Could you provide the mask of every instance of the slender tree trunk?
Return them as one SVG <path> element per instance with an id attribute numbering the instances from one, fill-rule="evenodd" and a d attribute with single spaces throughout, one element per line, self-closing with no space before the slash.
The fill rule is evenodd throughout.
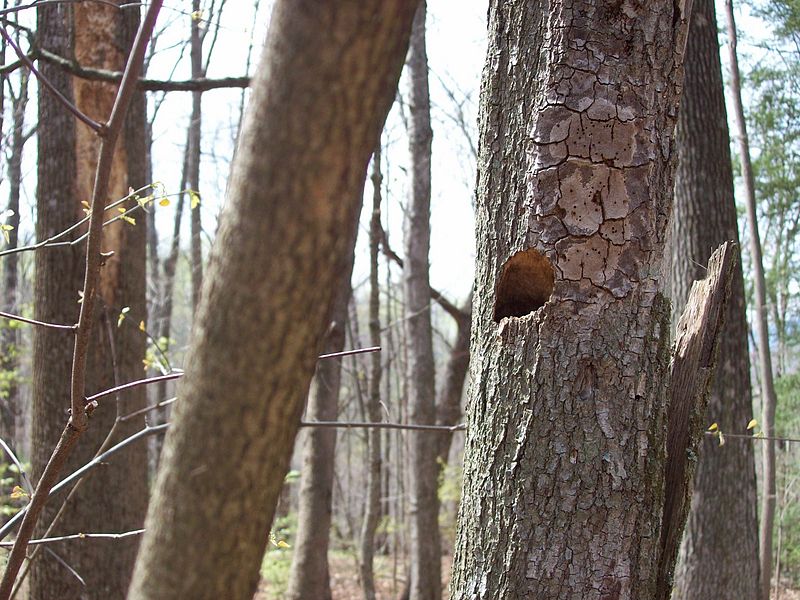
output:
<path id="1" fill-rule="evenodd" d="M 202 92 L 196 91 L 192 93 L 192 106 L 191 117 L 188 134 L 187 153 L 187 160 L 188 186 L 199 198 L 200 190 L 201 135 L 202 131 Z M 193 198 L 190 209 L 191 236 L 191 271 L 192 309 L 194 313 L 199 305 L 203 275 L 202 236 L 201 207 Z M 202 41 L 200 33 L 200 20 L 193 18 L 191 24 L 190 55 L 192 78 L 198 79 L 204 75 L 202 63 Z M 200 10 L 200 0 L 193 0 L 192 8 L 197 14 Z"/>
<path id="2" fill-rule="evenodd" d="M 287 596 L 291 600 L 303 600 L 308 598 L 332 600 L 328 556 L 331 521 L 336 442 L 336 428 L 311 428 L 306 431 L 304 444 L 297 517 L 298 523 Z M 327 360 L 318 363 L 309 395 L 306 418 L 311 421 L 334 421 L 338 418 L 341 374 L 341 360 Z M 346 268 L 341 273 L 331 321 L 323 351 L 327 353 L 339 352 L 344 349 L 348 305 L 352 294 L 351 279 L 354 260 L 355 234 L 348 252 L 351 257 Z M 357 222 L 351 228 L 357 232 Z"/>
<path id="3" fill-rule="evenodd" d="M 381 433 L 379 429 L 368 429 L 367 434 L 367 487 L 364 505 L 364 514 L 360 538 L 359 568 L 362 588 L 366 600 L 376 599 L 373 566 L 375 547 L 375 535 L 381 511 L 380 500 L 382 463 L 381 448 Z M 379 248 L 382 228 L 381 221 L 381 151 L 380 141 L 373 155 L 372 168 L 373 202 L 370 226 L 370 277 L 369 322 L 370 344 L 374 346 L 381 345 L 380 304 L 379 274 L 378 270 Z M 376 353 L 370 357 L 371 367 L 369 382 L 369 395 L 366 410 L 370 422 L 381 422 L 380 391 L 382 372 L 381 356 Z"/>
<path id="4" fill-rule="evenodd" d="M 409 141 L 412 167 L 411 196 L 406 215 L 404 279 L 407 333 L 409 342 L 408 395 L 411 422 L 418 424 L 434 424 L 436 420 L 435 393 L 435 366 L 433 357 L 429 271 L 431 174 L 431 151 L 432 137 L 428 80 L 428 66 L 425 37 L 426 4 L 423 0 L 417 10 L 412 31 L 408 61 L 410 86 L 409 109 Z M 409 599 L 414 600 L 439 600 L 441 596 L 441 547 L 438 523 L 439 500 L 438 495 L 437 435 L 432 432 L 415 432 L 409 438 L 410 490 L 409 506 L 410 528 L 410 556 L 411 570 Z"/>
<path id="5" fill-rule="evenodd" d="M 683 311 L 693 281 L 706 275 L 704 267 L 714 248 L 728 240 L 739 240 L 734 195 L 728 129 L 713 0 L 695 0 L 686 55 L 685 93 L 681 102 L 676 140 L 679 154 L 671 231 L 671 270 L 670 293 L 675 311 Z M 694 493 L 675 578 L 676 584 L 672 597 L 676 600 L 705 600 L 709 598 L 759 598 L 757 501 L 754 450 L 751 443 L 731 443 L 721 447 L 717 439 L 705 438 L 694 480 Z M 723 432 L 743 432 L 752 415 L 749 358 L 742 267 L 736 267 L 720 348 L 719 361 L 704 421 L 706 427 L 716 421 Z"/>
<path id="6" fill-rule="evenodd" d="M 456 318 L 456 337 L 452 346 L 443 377 L 443 381 L 436 405 L 437 425 L 452 426 L 457 424 L 461 418 L 463 413 L 461 405 L 466 378 L 469 368 L 473 293 L 471 292 L 462 309 L 462 314 Z M 441 434 L 439 438 L 437 453 L 437 462 L 441 468 L 448 463 L 453 434 L 449 431 Z"/>
<path id="7" fill-rule="evenodd" d="M 452 599 L 561 598 L 649 600 L 669 594 L 661 589 L 671 569 L 661 558 L 670 555 L 681 528 L 665 498 L 668 387 L 669 303 L 660 290 L 659 273 L 671 201 L 675 121 L 681 86 L 687 22 L 683 4 L 664 0 L 645 2 L 491 1 L 489 13 L 489 45 L 482 86 L 477 211 L 477 261 L 473 356 L 464 477 L 452 587 Z M 676 444 L 675 461 L 683 461 L 690 444 Z M 693 414 L 694 399 L 681 396 L 687 415 Z M 669 481 L 681 484 L 684 471 L 679 468 Z M 662 512 L 671 528 L 662 533 Z"/>
<path id="8" fill-rule="evenodd" d="M 145 339 L 136 325 L 146 318 L 145 277 L 145 226 L 139 214 L 139 226 L 133 227 L 121 221 L 106 227 L 102 251 L 114 251 L 100 274 L 98 314 L 102 319 L 94 329 L 86 380 L 88 394 L 112 387 L 117 382 L 140 378 Z M 50 93 L 39 93 L 39 150 L 37 238 L 41 239 L 64 229 L 83 215 L 80 201 L 90 199 L 100 140 L 89 129 L 78 123 Z M 107 468 L 94 472 L 75 494 L 54 533 L 127 531 L 142 526 L 147 499 L 146 449 L 136 445 L 116 457 Z M 127 588 L 137 547 L 136 538 L 79 545 L 56 544 L 49 547 L 85 580 L 85 587 L 50 554 L 41 554 L 31 570 L 31 599 L 122 598 Z M 106 7 L 76 5 L 72 7 L 40 7 L 38 36 L 42 46 L 66 56 L 73 54 L 83 65 L 121 71 L 138 23 L 138 13 Z M 63 333 L 37 327 L 34 336 L 34 443 L 33 466 L 34 478 L 39 476 L 62 430 L 69 394 L 72 339 Z M 83 287 L 84 249 L 80 247 L 36 252 L 36 314 L 39 319 L 60 323 L 74 323 L 77 319 L 79 290 Z M 129 188 L 144 185 L 144 97 L 137 93 L 113 166 L 109 194 L 113 199 L 126 196 Z M 100 122 L 109 118 L 117 85 L 76 79 L 72 81 L 60 69 L 43 64 L 46 76 L 87 115 Z M 94 412 L 92 424 L 73 453 L 67 468 L 74 468 L 88 461 L 106 440 L 120 410 L 128 412 L 145 405 L 142 387 L 120 395 L 118 408 L 110 400 Z M 142 421 L 117 424 L 112 442 L 141 428 Z M 58 502 L 46 505 L 40 527 L 42 533 L 60 506 Z M 128 323 L 116 329 L 118 310 L 130 306 Z"/>
<path id="9" fill-rule="evenodd" d="M 392 102 L 407 46 L 415 5 L 397 0 L 321 3 L 310 0 L 279 0 L 273 9 L 268 35 L 240 140 L 218 237 L 212 250 L 209 267 L 171 428 L 168 433 L 129 599 L 250 599 L 255 591 L 270 526 L 286 472 L 309 385 L 331 314 L 334 292 L 348 258 L 347 250 L 361 200 L 368 161 Z"/>
<path id="10" fill-rule="evenodd" d="M 19 338 L 16 324 L 10 322 L 0 323 L 0 371 L 5 374 L 4 385 L 0 391 L 0 436 L 19 452 L 23 437 L 21 417 L 22 413 L 19 396 L 18 374 L 19 364 Z M 15 96 L 10 93 L 12 104 L 12 126 L 8 167 L 9 193 L 8 209 L 11 213 L 4 222 L 13 228 L 7 231 L 8 239 L 7 248 L 15 248 L 18 244 L 18 237 L 23 148 L 27 140 L 25 130 L 25 113 L 28 102 L 28 75 L 26 70 L 20 74 L 19 93 Z M 18 297 L 19 267 L 19 255 L 11 254 L 3 258 L 2 310 L 14 314 L 19 314 Z M 10 86 L 10 82 L 4 82 Z"/>
<path id="11" fill-rule="evenodd" d="M 761 384 L 761 396 L 763 408 L 762 431 L 766 437 L 774 436 L 777 398 L 774 386 L 769 339 L 765 277 L 757 217 L 754 180 L 742 100 L 737 51 L 737 37 L 732 2 L 725 0 L 726 25 L 729 44 L 731 70 L 730 85 L 744 186 L 753 277 L 756 320 L 755 326 L 759 360 L 759 373 Z M 767 439 L 763 444 L 762 484 L 759 547 L 760 556 L 761 600 L 769 599 L 771 586 L 773 529 L 775 516 L 776 492 L 775 442 Z"/>

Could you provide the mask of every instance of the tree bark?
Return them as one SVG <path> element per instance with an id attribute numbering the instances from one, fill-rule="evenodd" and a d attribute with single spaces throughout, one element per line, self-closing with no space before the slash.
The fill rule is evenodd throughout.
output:
<path id="1" fill-rule="evenodd" d="M 756 315 L 754 327 L 758 346 L 759 368 L 763 414 L 762 421 L 762 431 L 767 438 L 774 437 L 777 398 L 773 378 L 769 341 L 766 288 L 756 208 L 755 187 L 741 93 L 737 51 L 737 37 L 732 4 L 731 0 L 725 0 L 726 27 L 729 41 L 731 72 L 730 82 L 742 172 L 744 184 L 754 288 L 754 303 Z M 771 586 L 773 532 L 776 502 L 775 440 L 765 440 L 763 447 L 761 508 L 759 541 L 761 588 L 760 597 L 764 600 L 769 599 Z"/>
<path id="2" fill-rule="evenodd" d="M 375 590 L 373 565 L 375 548 L 375 535 L 380 516 L 380 503 L 382 472 L 382 454 L 381 433 L 379 429 L 371 429 L 367 431 L 366 466 L 367 477 L 362 526 L 360 534 L 359 567 L 362 589 L 366 600 L 375 600 L 376 595 Z M 379 250 L 382 228 L 381 221 L 382 185 L 380 141 L 373 155 L 372 168 L 373 201 L 370 225 L 370 275 L 369 324 L 370 344 L 374 346 L 381 345 L 379 269 Z M 368 397 L 366 403 L 366 412 L 370 422 L 381 422 L 380 389 L 383 374 L 381 357 L 377 352 L 370 357 L 370 372 Z"/>
<path id="3" fill-rule="evenodd" d="M 19 338 L 16 323 L 7 322 L 0 325 L 0 370 L 4 375 L 4 383 L 0 391 L 0 437 L 12 445 L 16 452 L 20 452 L 23 436 L 21 417 L 22 411 L 19 395 Z M 18 238 L 23 149 L 27 139 L 25 129 L 25 113 L 28 102 L 28 73 L 23 71 L 20 75 L 19 92 L 16 96 L 11 92 L 12 126 L 10 148 L 10 156 L 8 162 L 9 197 L 8 210 L 12 212 L 4 221 L 13 228 L 7 232 L 8 237 L 7 248 L 17 248 Z M 19 314 L 18 299 L 19 267 L 19 254 L 11 254 L 3 258 L 3 271 L 2 304 L 3 310 L 12 314 Z M 10 81 L 6 81 L 6 85 L 11 86 Z M 0 102 L 0 110 L 4 103 Z"/>
<path id="4" fill-rule="evenodd" d="M 114 386 L 116 382 L 140 378 L 145 339 L 135 324 L 145 319 L 145 224 L 133 227 L 121 221 L 106 227 L 102 251 L 114 251 L 100 275 L 98 317 L 112 322 L 113 340 L 101 320 L 94 329 L 85 385 L 89 394 Z M 98 136 L 75 120 L 50 93 L 39 94 L 39 162 L 37 200 L 37 238 L 42 239 L 64 229 L 83 216 L 81 201 L 91 199 L 99 146 Z M 84 481 L 57 525 L 53 534 L 98 531 L 125 531 L 141 527 L 147 502 L 146 449 L 139 445 L 114 458 L 113 463 Z M 86 580 L 85 588 L 51 555 L 42 553 L 31 569 L 30 598 L 120 598 L 126 593 L 138 543 L 135 538 L 80 545 L 55 544 L 49 547 Z M 123 67 L 138 24 L 138 13 L 113 8 L 78 6 L 39 8 L 39 42 L 53 51 L 73 53 L 83 64 L 119 70 Z M 62 432 L 69 395 L 72 338 L 62 332 L 37 327 L 34 336 L 33 474 L 38 478 Z M 76 323 L 78 310 L 78 292 L 83 286 L 84 257 L 82 246 L 36 252 L 36 318 L 55 323 Z M 109 195 L 115 199 L 127 195 L 129 187 L 144 186 L 144 99 L 140 93 L 132 104 L 125 131 L 113 162 Z M 87 115 L 98 121 L 108 120 L 116 93 L 115 84 L 74 80 L 58 68 L 43 64 L 46 76 Z M 69 471 L 91 460 L 114 426 L 118 411 L 111 400 L 94 412 L 92 423 L 66 465 Z M 132 411 L 144 405 L 144 388 L 137 388 L 119 395 L 125 411 Z M 142 428 L 143 421 L 118 424 L 110 441 L 116 441 Z M 46 505 L 39 528 L 41 534 L 59 509 L 59 502 Z M 115 329 L 118 312 L 124 305 L 131 308 L 127 325 Z"/>
<path id="5" fill-rule="evenodd" d="M 189 189 L 196 193 L 199 199 L 200 185 L 199 181 L 201 154 L 202 112 L 202 91 L 192 91 L 192 110 L 188 133 L 187 150 L 187 177 Z M 191 237 L 190 241 L 191 259 L 192 311 L 196 312 L 199 303 L 202 286 L 203 272 L 201 205 L 192 202 L 190 213 Z M 202 64 L 202 41 L 200 31 L 200 20 L 192 17 L 191 26 L 190 51 L 191 73 L 193 79 L 205 76 Z M 199 13 L 200 9 L 200 0 L 193 0 L 192 9 Z"/>
<path id="6" fill-rule="evenodd" d="M 405 241 L 404 284 L 408 345 L 408 395 L 410 422 L 417 424 L 436 424 L 435 366 L 433 354 L 429 270 L 432 131 L 431 127 L 427 53 L 425 37 L 426 4 L 423 0 L 417 10 L 412 31 L 408 61 L 410 86 L 409 101 L 409 146 L 411 158 L 411 195 L 406 214 Z M 410 565 L 409 600 L 439 600 L 441 596 L 441 546 L 438 523 L 439 501 L 438 496 L 437 433 L 416 432 L 409 437 L 409 480 L 410 486 L 409 509 L 410 526 L 409 539 Z"/>
<path id="7" fill-rule="evenodd" d="M 297 517 L 298 525 L 290 574 L 287 596 L 288 600 L 302 600 L 308 598 L 332 600 L 328 556 L 332 509 L 332 500 L 335 466 L 336 428 L 308 428 L 305 435 Z M 326 360 L 318 363 L 312 383 L 305 418 L 310 421 L 334 421 L 338 418 L 341 374 L 341 360 Z M 323 349 L 324 353 L 340 352 L 344 348 L 348 307 L 352 292 L 351 282 L 356 236 L 354 235 L 348 252 L 351 258 L 341 274 L 329 329 Z M 354 223 L 351 230 L 357 232 L 358 223 Z"/>
<path id="8" fill-rule="evenodd" d="M 322 339 L 330 319 L 333 294 L 346 260 L 355 216 L 360 206 L 367 164 L 392 101 L 406 50 L 415 4 L 401 1 L 320 3 L 309 0 L 281 0 L 274 7 L 261 64 L 242 131 L 218 238 L 213 248 L 187 360 L 187 369 L 165 446 L 129 598 L 136 600 L 147 598 L 251 598 L 256 589 L 262 557 Z"/>
<path id="9" fill-rule="evenodd" d="M 717 35 L 717 24 L 713 0 L 695 0 L 687 46 L 685 90 L 680 109 L 676 140 L 679 154 L 670 240 L 671 268 L 670 293 L 675 311 L 683 311 L 692 281 L 704 276 L 706 264 L 713 248 L 727 240 L 739 241 L 727 121 Z M 759 588 L 757 501 L 754 450 L 751 442 L 734 440 L 722 447 L 716 439 L 709 437 L 703 442 L 694 482 L 694 493 L 675 578 L 674 600 L 705 600 L 709 598 L 758 598 Z M 741 264 L 736 264 L 717 369 L 704 421 L 705 427 L 716 421 L 723 432 L 743 432 L 753 413 L 750 383 L 750 373 L 744 288 Z"/>
<path id="10" fill-rule="evenodd" d="M 482 85 L 477 213 L 477 273 L 465 471 L 452 585 L 453 599 L 524 598 L 647 599 L 656 597 L 664 552 L 660 537 L 665 488 L 669 329 L 669 308 L 658 279 L 671 200 L 674 128 L 680 92 L 687 22 L 683 4 L 662 0 L 650 2 L 494 2 L 490 3 L 488 56 Z"/>

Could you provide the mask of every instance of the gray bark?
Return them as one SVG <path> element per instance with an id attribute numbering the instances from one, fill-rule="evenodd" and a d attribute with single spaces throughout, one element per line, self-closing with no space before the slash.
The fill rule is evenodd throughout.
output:
<path id="1" fill-rule="evenodd" d="M 200 184 L 199 179 L 201 154 L 202 112 L 202 91 L 192 91 L 192 109 L 188 133 L 186 166 L 188 187 L 199 195 L 200 191 Z M 191 237 L 190 241 L 191 253 L 191 271 L 192 309 L 195 313 L 199 304 L 202 286 L 203 272 L 201 206 L 197 205 L 190 212 Z M 204 34 L 201 38 L 199 19 L 192 19 L 191 24 L 190 51 L 191 73 L 193 79 L 199 79 L 205 75 L 202 63 L 202 50 Z M 193 0 L 192 11 L 200 11 L 200 0 Z"/>
<path id="2" fill-rule="evenodd" d="M 319 3 L 309 0 L 283 0 L 276 3 L 240 140 L 219 232 L 210 260 L 172 425 L 168 433 L 129 598 L 251 599 L 258 583 L 259 569 L 315 364 L 330 318 L 334 291 L 348 256 L 346 251 L 361 200 L 367 164 L 391 104 L 406 51 L 415 4 L 397 1 Z"/>
<path id="3" fill-rule="evenodd" d="M 717 26 L 713 0 L 695 0 L 687 48 L 685 90 L 680 109 L 676 139 L 679 154 L 670 240 L 671 268 L 670 289 L 674 310 L 683 311 L 692 281 L 705 275 L 705 265 L 714 247 L 727 240 L 739 241 L 727 121 L 717 35 Z M 722 447 L 716 439 L 708 437 L 702 444 L 691 507 L 675 578 L 674 600 L 705 600 L 709 598 L 758 598 L 759 590 L 757 503 L 754 450 L 751 442 L 734 440 Z M 719 361 L 704 420 L 705 427 L 716 421 L 723 432 L 743 432 L 753 413 L 750 384 L 750 370 L 742 267 L 738 264 L 735 271 L 720 349 Z"/>
<path id="4" fill-rule="evenodd" d="M 660 532 L 665 489 L 669 327 L 669 309 L 658 278 L 671 199 L 674 125 L 682 80 L 681 66 L 687 25 L 681 4 L 670 2 L 525 2 L 520 0 L 490 3 L 488 56 L 482 85 L 477 213 L 477 266 L 473 326 L 473 348 L 464 477 L 452 587 L 453 599 L 524 598 L 646 599 L 656 597 L 663 554 Z"/>
<path id="5" fill-rule="evenodd" d="M 432 130 L 430 119 L 430 102 L 428 82 L 428 66 L 425 36 L 426 4 L 423 0 L 417 11 L 412 31 L 408 61 L 410 86 L 409 103 L 409 146 L 411 157 L 411 196 L 406 211 L 405 236 L 404 286 L 408 343 L 408 397 L 410 422 L 417 424 L 436 424 L 435 366 L 433 354 L 429 270 Z M 441 547 L 438 520 L 439 504 L 438 493 L 437 434 L 432 432 L 417 432 L 409 437 L 409 508 L 410 526 L 409 539 L 410 567 L 409 600 L 439 600 L 441 596 Z"/>
<path id="6" fill-rule="evenodd" d="M 741 95 L 740 79 L 736 46 L 737 37 L 732 4 L 731 0 L 725 0 L 726 27 L 729 41 L 731 72 L 730 83 L 744 186 L 754 288 L 754 306 L 756 314 L 754 326 L 758 346 L 759 370 L 763 414 L 762 421 L 762 431 L 766 437 L 774 437 L 777 398 L 774 385 L 769 342 L 766 287 L 756 209 L 755 186 Z M 761 587 L 760 595 L 763 600 L 769 598 L 771 585 L 773 532 L 776 502 L 775 440 L 766 440 L 763 445 L 761 506 L 759 542 Z"/>

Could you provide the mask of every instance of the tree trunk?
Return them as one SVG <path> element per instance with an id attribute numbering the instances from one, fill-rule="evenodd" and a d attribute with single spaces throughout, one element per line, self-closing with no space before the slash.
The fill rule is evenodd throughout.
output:
<path id="1" fill-rule="evenodd" d="M 196 198 L 200 198 L 200 184 L 199 179 L 201 155 L 202 109 L 202 92 L 195 90 L 192 94 L 192 107 L 187 146 L 187 177 L 189 189 L 197 194 Z M 201 206 L 194 201 L 195 196 L 192 196 L 190 215 L 191 233 L 191 265 L 192 309 L 194 314 L 198 306 L 202 287 L 203 271 Z M 204 76 L 204 72 L 202 64 L 202 41 L 200 33 L 200 20 L 192 17 L 190 47 L 191 73 L 193 79 L 198 79 Z M 193 0 L 192 9 L 195 13 L 200 13 L 200 0 Z"/>
<path id="2" fill-rule="evenodd" d="M 754 302 L 756 315 L 754 327 L 758 344 L 759 372 L 761 383 L 761 396 L 763 408 L 762 431 L 767 438 L 774 436 L 777 398 L 773 378 L 769 341 L 766 288 L 756 208 L 755 187 L 742 101 L 737 52 L 736 48 L 737 40 L 732 1 L 725 0 L 726 26 L 729 42 L 731 73 L 730 81 L 745 194 L 754 288 Z M 769 599 L 771 586 L 773 529 L 775 516 L 776 496 L 775 440 L 764 440 L 763 445 L 763 462 L 759 545 L 761 586 L 760 597 L 764 600 Z"/>
<path id="3" fill-rule="evenodd" d="M 471 292 L 462 309 L 462 314 L 455 317 L 457 329 L 456 338 L 453 344 L 443 378 L 443 382 L 436 405 L 437 425 L 452 426 L 457 424 L 463 415 L 461 404 L 466 377 L 469 369 L 473 292 Z M 439 437 L 437 453 L 437 459 L 440 469 L 448 462 L 453 435 L 452 431 L 442 433 Z"/>
<path id="4" fill-rule="evenodd" d="M 646 2 L 494 2 L 490 4 L 488 57 L 482 85 L 477 223 L 477 261 L 473 356 L 464 477 L 452 587 L 453 599 L 525 598 L 648 599 L 656 597 L 664 551 L 660 539 L 665 493 L 669 329 L 669 308 L 658 279 L 671 200 L 674 125 L 682 80 L 681 66 L 687 26 L 682 5 L 664 0 Z"/>
<path id="5" fill-rule="evenodd" d="M 313 370 L 331 314 L 333 294 L 348 258 L 347 251 L 362 196 L 366 167 L 392 101 L 406 51 L 415 5 L 401 1 L 319 3 L 308 0 L 281 0 L 274 7 L 260 69 L 253 82 L 253 94 L 241 135 L 218 238 L 213 248 L 187 360 L 187 369 L 167 438 L 129 598 L 208 598 L 245 599 L 253 596 L 273 514 L 283 482 Z"/>
<path id="6" fill-rule="evenodd" d="M 23 437 L 21 416 L 22 412 L 19 396 L 19 340 L 17 324 L 12 322 L 0 323 L 0 371 L 4 377 L 0 394 L 0 438 L 5 439 L 19 454 Z M 23 71 L 20 75 L 19 91 L 17 95 L 11 94 L 12 122 L 10 153 L 8 164 L 9 196 L 8 209 L 11 213 L 4 221 L 13 228 L 6 232 L 8 236 L 7 248 L 15 248 L 18 244 L 18 237 L 23 148 L 27 140 L 25 129 L 25 114 L 28 102 L 28 73 Z M 19 271 L 19 254 L 11 254 L 3 258 L 2 310 L 14 314 L 19 314 L 18 295 Z M 10 88 L 11 82 L 5 82 Z"/>
<path id="7" fill-rule="evenodd" d="M 435 366 L 433 357 L 429 271 L 431 174 L 431 151 L 432 137 L 428 80 L 428 65 L 425 37 L 426 4 L 423 0 L 417 10 L 412 31 L 408 61 L 410 86 L 409 103 L 409 139 L 411 159 L 411 196 L 406 214 L 404 281 L 407 332 L 409 345 L 408 360 L 408 398 L 411 422 L 417 424 L 435 424 Z M 432 432 L 416 432 L 409 436 L 410 493 L 409 504 L 410 529 L 409 546 L 411 567 L 409 600 L 439 600 L 441 596 L 441 553 L 438 520 L 439 503 L 438 496 L 437 434 Z"/>
<path id="8" fill-rule="evenodd" d="M 309 428 L 305 436 L 297 517 L 298 526 L 295 542 L 287 596 L 288 600 L 300 600 L 311 598 L 322 600 L 332 600 L 328 560 L 336 443 L 336 428 Z M 341 360 L 322 360 L 317 366 L 309 395 L 306 417 L 308 421 L 334 421 L 338 418 L 341 374 Z M 351 258 L 341 274 L 330 325 L 323 350 L 324 354 L 343 351 L 345 340 L 347 311 L 352 292 L 351 279 L 354 259 L 355 234 L 348 252 Z M 358 224 L 354 223 L 351 229 L 356 233 Z"/>
<path id="9" fill-rule="evenodd" d="M 145 318 L 145 227 L 140 213 L 137 228 L 120 221 L 106 227 L 102 250 L 115 252 L 101 272 L 98 314 L 103 318 L 94 329 L 86 379 L 87 394 L 110 388 L 117 382 L 140 378 L 145 343 L 137 324 Z M 80 201 L 90 199 L 100 142 L 95 134 L 74 119 L 50 93 L 39 93 L 39 149 L 37 238 L 42 239 L 64 229 L 84 215 Z M 147 501 L 146 450 L 140 444 L 116 456 L 109 466 L 92 474 L 73 497 L 53 533 L 118 532 L 141 528 Z M 50 554 L 41 553 L 31 571 L 31 599 L 123 598 L 129 582 L 137 546 L 136 538 L 85 544 L 56 544 L 48 546 L 86 581 L 85 588 Z M 40 7 L 37 37 L 42 46 L 67 57 L 73 52 L 82 65 L 121 71 L 138 23 L 138 13 L 106 7 L 76 5 L 72 7 Z M 72 339 L 62 332 L 37 327 L 34 337 L 33 473 L 37 479 L 63 429 L 69 394 Z M 84 259 L 82 246 L 36 252 L 36 318 L 55 323 L 76 323 L 78 310 L 78 292 L 83 286 Z M 144 186 L 144 97 L 137 93 L 113 166 L 109 194 L 114 199 L 127 195 L 128 188 Z M 45 75 L 83 112 L 98 122 L 109 119 L 117 85 L 73 79 L 57 68 L 42 64 Z M 91 424 L 66 466 L 69 471 L 90 460 L 109 434 L 119 411 L 130 412 L 144 405 L 144 390 L 140 387 L 120 395 L 121 408 L 108 401 L 95 411 Z M 141 429 L 143 421 L 117 424 L 114 441 Z M 43 532 L 60 506 L 57 501 L 45 507 L 39 533 Z M 118 310 L 130 306 L 128 323 L 116 329 Z"/>
<path id="10" fill-rule="evenodd" d="M 366 465 L 367 479 L 363 521 L 360 535 L 359 566 L 362 589 L 366 600 L 376 600 L 373 566 L 375 547 L 375 535 L 380 515 L 380 498 L 382 465 L 381 434 L 380 429 L 370 429 L 366 431 L 367 441 L 367 456 Z M 373 202 L 370 226 L 370 277 L 369 322 L 370 342 L 372 346 L 381 345 L 379 270 L 379 247 L 382 229 L 381 220 L 381 150 L 379 142 L 373 155 L 372 168 Z M 369 383 L 369 394 L 366 404 L 366 411 L 370 422 L 381 422 L 380 391 L 382 372 L 381 356 L 376 353 L 370 357 L 371 365 Z"/>
<path id="11" fill-rule="evenodd" d="M 738 232 L 728 131 L 713 0 L 695 0 L 687 48 L 685 90 L 680 109 L 676 141 L 679 154 L 671 232 L 671 270 L 670 293 L 675 311 L 683 311 L 692 281 L 705 275 L 704 267 L 713 249 L 724 241 L 738 239 Z M 758 530 L 756 514 L 757 496 L 753 445 L 746 440 L 734 440 L 722 447 L 716 439 L 705 438 L 694 482 L 694 494 L 675 579 L 674 600 L 705 600 L 709 598 L 758 598 Z M 716 421 L 723 432 L 743 432 L 752 415 L 747 329 L 742 269 L 740 264 L 736 267 L 721 344 L 718 367 L 704 420 L 705 427 Z"/>

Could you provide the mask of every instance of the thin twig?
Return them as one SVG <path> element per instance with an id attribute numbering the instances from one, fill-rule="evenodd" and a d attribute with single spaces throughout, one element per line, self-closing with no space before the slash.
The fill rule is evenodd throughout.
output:
<path id="1" fill-rule="evenodd" d="M 177 397 L 173 397 L 166 400 L 161 401 L 157 403 L 144 407 L 141 409 L 134 411 L 119 418 L 119 422 L 124 422 L 142 414 L 167 406 L 173 403 L 177 400 Z"/>
<path id="2" fill-rule="evenodd" d="M 103 453 L 98 455 L 65 478 L 56 485 L 50 490 L 50 498 L 66 488 L 75 481 L 80 479 L 93 469 L 107 460 L 114 454 L 135 442 L 148 436 L 163 433 L 169 427 L 169 423 L 155 426 L 147 426 L 138 432 L 126 438 Z M 32 504 L 30 504 L 24 507 L 16 514 L 4 525 L 0 529 L 0 540 L 3 540 L 14 528 L 16 524 L 27 512 Z"/>
<path id="3" fill-rule="evenodd" d="M 319 359 L 324 359 L 348 356 L 366 353 L 378 352 L 382 351 L 380 346 L 373 346 L 371 347 L 363 348 L 339 352 L 324 354 L 318 356 Z"/>
<path id="4" fill-rule="evenodd" d="M 406 424 L 377 422 L 355 422 L 333 421 L 301 421 L 300 427 L 327 428 L 338 428 L 379 429 L 430 431 L 447 431 L 452 432 L 466 430 L 466 424 L 458 424 L 451 426 Z"/>
<path id="5" fill-rule="evenodd" d="M 78 325 L 69 325 L 49 323 L 36 320 L 0 311 L 0 317 L 29 324 L 50 328 L 64 330 L 75 331 Z"/>
<path id="6" fill-rule="evenodd" d="M 25 487 L 27 492 L 31 494 L 34 488 L 23 466 L 9 445 L 0 437 L 0 448 L 2 448 L 11 460 L 18 470 L 22 482 Z"/>
<path id="7" fill-rule="evenodd" d="M 71 540 L 98 539 L 120 539 L 140 535 L 146 530 L 143 529 L 134 530 L 120 533 L 82 533 L 60 536 L 37 539 L 33 539 L 28 542 L 29 546 L 36 545 L 41 545 Z M 0 547 L 12 547 L 14 542 L 0 542 Z"/>
<path id="8" fill-rule="evenodd" d="M 167 381 L 181 378 L 185 374 L 182 372 L 177 372 L 175 373 L 132 381 L 94 394 L 85 398 L 86 402 L 91 402 L 106 396 L 114 394 L 128 389 L 161 381 Z"/>

